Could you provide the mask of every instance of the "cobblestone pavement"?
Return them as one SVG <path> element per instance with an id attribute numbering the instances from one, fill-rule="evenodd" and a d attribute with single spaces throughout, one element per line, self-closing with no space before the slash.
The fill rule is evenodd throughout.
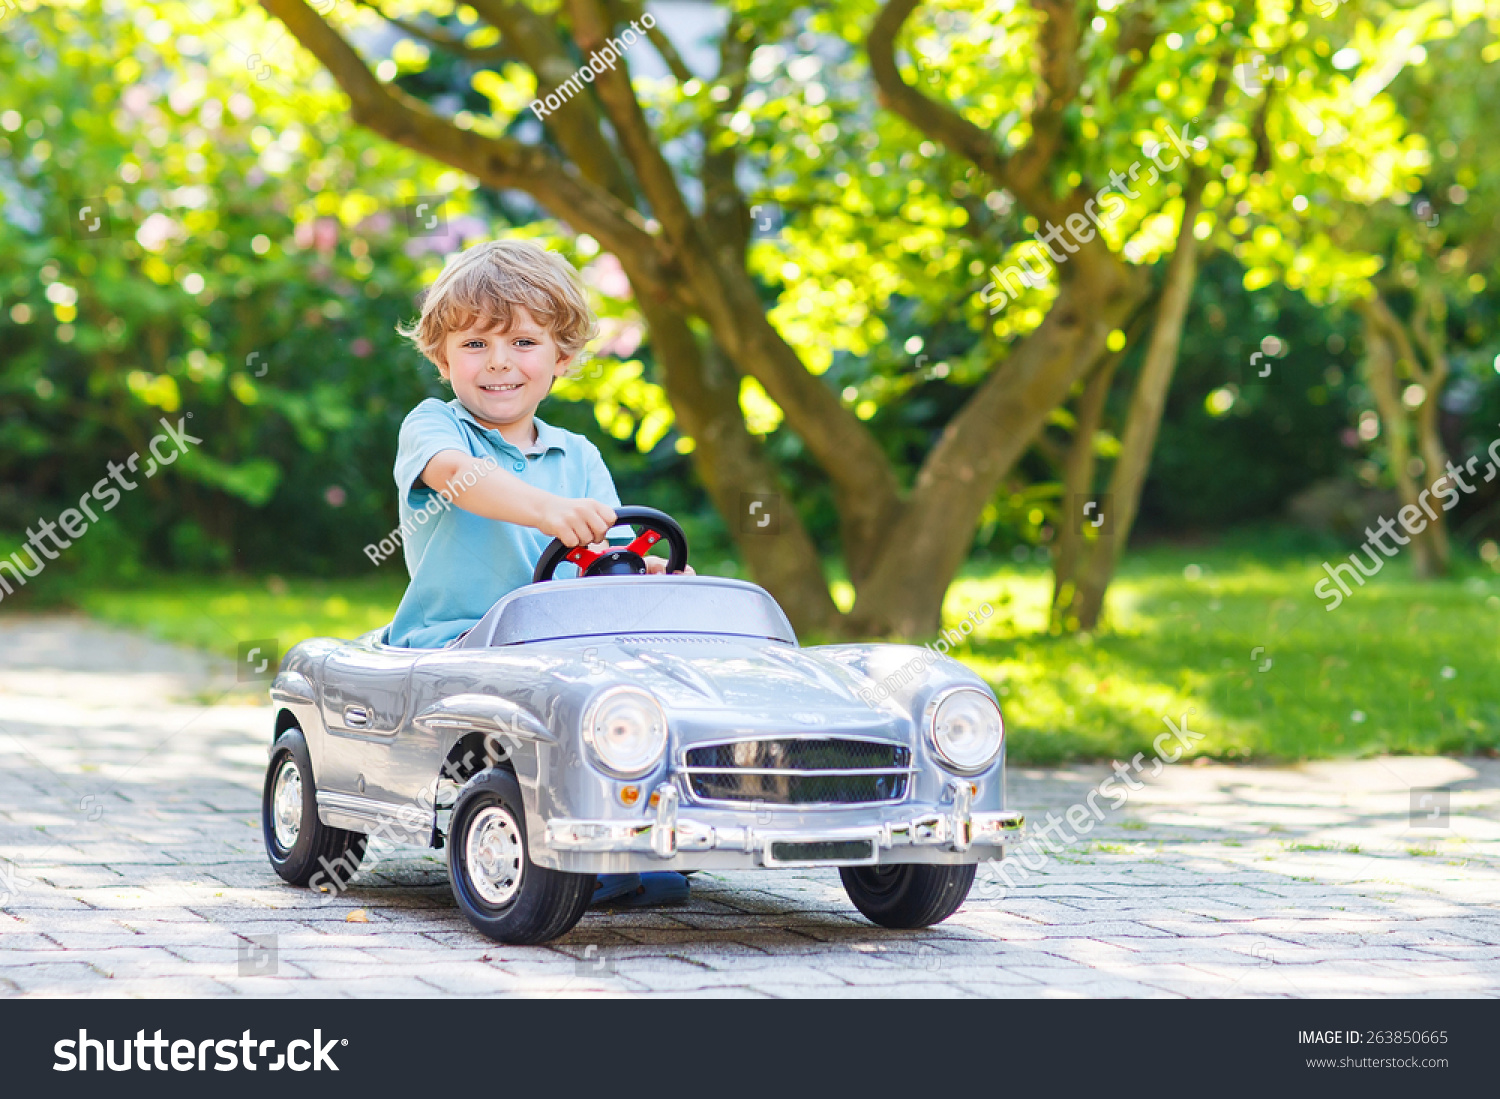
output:
<path id="1" fill-rule="evenodd" d="M 435 996 L 445 994 L 779 996 L 1496 996 L 1500 986 L 1500 762 L 1485 759 L 1397 758 L 1290 768 L 1171 765 L 1093 830 L 994 900 L 977 895 L 950 921 L 921 933 L 888 933 L 865 922 L 848 903 L 834 871 L 697 874 L 688 906 L 631 914 L 589 914 L 570 935 L 548 947 L 503 947 L 473 933 L 451 900 L 441 853 L 395 847 L 336 901 L 282 884 L 266 863 L 259 832 L 259 796 L 272 716 L 262 693 L 236 688 L 227 664 L 74 618 L 8 616 L 0 622 L 0 996 Z M 1080 801 L 1109 769 L 1093 766 L 1011 771 L 1011 802 L 1037 822 Z M 1448 827 L 1413 827 L 1413 787 L 1450 790 Z"/>

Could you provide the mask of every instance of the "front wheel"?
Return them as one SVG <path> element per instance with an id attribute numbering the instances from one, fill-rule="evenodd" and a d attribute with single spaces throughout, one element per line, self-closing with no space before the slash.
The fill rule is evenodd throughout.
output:
<path id="1" fill-rule="evenodd" d="M 447 848 L 451 885 L 458 904 L 473 926 L 492 939 L 509 944 L 530 945 L 551 941 L 566 933 L 580 920 L 590 901 L 596 884 L 594 875 L 568 873 L 539 867 L 530 860 L 523 800 L 518 782 L 509 772 L 492 767 L 471 778 L 458 796 L 451 817 Z"/>
<path id="2" fill-rule="evenodd" d="M 858 910 L 875 924 L 892 929 L 916 929 L 940 923 L 956 912 L 966 899 L 976 875 L 976 865 L 907 865 L 883 867 L 853 867 L 840 869 L 840 876 L 846 892 Z"/>
<path id="3" fill-rule="evenodd" d="M 342 892 L 360 865 L 368 843 L 367 835 L 323 825 L 318 816 L 313 771 L 306 741 L 300 729 L 290 728 L 275 741 L 263 791 L 263 837 L 269 859 L 277 874 L 292 885 L 305 886 L 318 877 L 324 878 L 330 890 Z"/>

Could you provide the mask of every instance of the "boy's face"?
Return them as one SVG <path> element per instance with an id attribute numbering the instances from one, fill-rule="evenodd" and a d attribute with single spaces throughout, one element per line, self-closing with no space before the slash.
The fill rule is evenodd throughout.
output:
<path id="1" fill-rule="evenodd" d="M 550 330 L 535 321 L 526 308 L 518 306 L 513 309 L 513 324 L 504 332 L 491 327 L 481 318 L 468 328 L 448 332 L 444 346 L 446 365 L 438 364 L 441 375 L 450 382 L 458 399 L 481 422 L 494 429 L 528 422 L 550 389 L 553 379 L 564 375 L 570 360 L 561 356 Z"/>

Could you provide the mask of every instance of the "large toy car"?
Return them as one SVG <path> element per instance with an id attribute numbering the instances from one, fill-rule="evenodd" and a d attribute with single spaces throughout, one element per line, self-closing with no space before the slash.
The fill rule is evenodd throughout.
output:
<path id="1" fill-rule="evenodd" d="M 554 541 L 538 564 L 534 583 L 503 598 L 456 646 L 438 650 L 390 647 L 380 629 L 353 641 L 310 638 L 289 651 L 269 692 L 278 710 L 263 800 L 263 833 L 271 864 L 287 882 L 340 891 L 358 866 L 371 833 L 446 849 L 453 895 L 475 928 L 504 943 L 540 943 L 567 933 L 587 908 L 599 873 L 837 866 L 852 903 L 873 922 L 890 928 L 922 928 L 948 918 L 967 898 L 980 857 L 998 858 L 1023 827 L 1021 815 L 1004 810 L 1004 733 L 1001 712 L 989 687 L 962 664 L 922 648 L 881 643 L 800 647 L 784 613 L 764 589 L 738 580 L 682 575 L 644 576 L 643 551 L 665 538 L 673 574 L 687 564 L 687 539 L 672 518 L 649 508 L 620 508 L 617 521 L 640 532 L 629 545 L 599 555 Z M 574 579 L 551 579 L 564 559 L 582 570 Z"/>

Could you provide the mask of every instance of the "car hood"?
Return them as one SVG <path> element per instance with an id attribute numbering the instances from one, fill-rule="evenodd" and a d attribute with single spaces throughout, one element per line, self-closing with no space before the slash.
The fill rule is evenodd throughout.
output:
<path id="1" fill-rule="evenodd" d="M 475 651 L 443 650 L 420 658 L 418 675 L 440 697 L 466 691 L 509 698 L 550 729 L 576 728 L 591 699 L 611 686 L 630 685 L 647 691 L 662 704 L 679 741 L 776 733 L 810 735 L 825 731 L 909 740 L 919 716 L 934 693 L 956 684 L 990 692 L 983 680 L 960 663 L 919 647 L 893 644 L 854 644 L 802 648 L 783 642 L 716 634 L 638 634 L 505 645 Z"/>
<path id="2" fill-rule="evenodd" d="M 862 684 L 844 669 L 789 645 L 711 636 L 691 639 L 659 637 L 619 638 L 600 645 L 598 656 L 615 678 L 647 688 L 666 705 L 684 710 L 725 708 L 746 711 L 770 705 L 780 709 L 803 707 L 868 709 L 857 695 Z"/>
<path id="3" fill-rule="evenodd" d="M 766 727 L 815 733 L 820 728 L 869 730 L 909 728 L 916 696 L 952 681 L 977 678 L 963 666 L 944 657 L 935 662 L 922 659 L 926 650 L 902 645 L 859 645 L 804 649 L 785 644 L 715 635 L 642 635 L 602 639 L 579 654 L 597 683 L 627 683 L 643 688 L 660 700 L 680 728 L 748 729 Z M 878 690 L 903 668 L 915 691 Z"/>

